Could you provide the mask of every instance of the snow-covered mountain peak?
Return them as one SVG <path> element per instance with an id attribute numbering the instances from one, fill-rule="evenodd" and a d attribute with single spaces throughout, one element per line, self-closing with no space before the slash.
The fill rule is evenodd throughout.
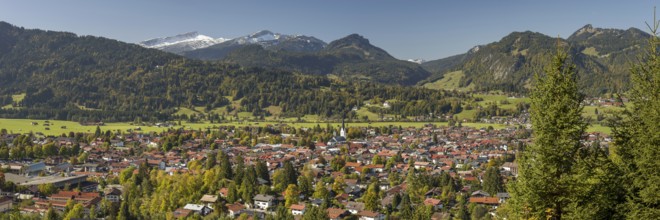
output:
<path id="1" fill-rule="evenodd" d="M 182 55 L 193 53 L 197 50 L 206 51 L 217 51 L 219 57 L 225 56 L 228 52 L 246 45 L 259 45 L 266 49 L 277 50 L 282 50 L 300 52 L 311 52 L 318 51 L 324 48 L 328 44 L 320 40 L 311 36 L 297 35 L 289 35 L 272 32 L 268 30 L 263 30 L 231 39 L 218 38 L 216 39 L 203 35 L 201 35 L 196 32 L 191 32 L 170 37 L 158 38 L 140 42 L 139 45 L 149 48 L 153 48 Z M 206 54 L 211 52 L 202 52 Z"/>
<path id="2" fill-rule="evenodd" d="M 224 42 L 231 39 L 219 38 L 213 38 L 205 35 L 201 35 L 195 31 L 168 37 L 156 38 L 140 42 L 138 44 L 144 47 L 160 49 L 166 51 L 176 53 L 180 53 L 186 51 L 209 47 L 210 46 Z"/>
<path id="3" fill-rule="evenodd" d="M 242 44 L 252 44 L 270 41 L 280 40 L 283 37 L 288 37 L 288 35 L 283 35 L 278 33 L 274 33 L 270 31 L 266 30 L 261 30 L 263 31 L 256 32 L 256 33 L 241 37 L 237 39 L 237 43 Z"/>

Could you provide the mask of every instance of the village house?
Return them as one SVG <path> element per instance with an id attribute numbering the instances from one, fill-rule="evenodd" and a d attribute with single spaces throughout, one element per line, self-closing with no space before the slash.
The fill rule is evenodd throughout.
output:
<path id="1" fill-rule="evenodd" d="M 353 214 L 357 214 L 359 212 L 364 210 L 365 208 L 365 207 L 364 203 L 356 202 L 350 202 L 350 201 L 345 203 L 345 207 L 349 212 Z"/>
<path id="2" fill-rule="evenodd" d="M 107 187 L 104 191 L 104 195 L 107 200 L 113 202 L 120 202 L 121 200 L 122 191 L 120 189 L 113 187 Z"/>
<path id="3" fill-rule="evenodd" d="M 428 198 L 426 199 L 425 199 L 423 203 L 426 205 L 433 207 L 433 210 L 441 210 L 443 207 L 442 201 L 438 199 Z"/>
<path id="4" fill-rule="evenodd" d="M 306 205 L 304 204 L 292 204 L 290 208 L 291 212 L 291 214 L 295 216 L 298 215 L 303 215 L 305 213 L 306 209 Z"/>
<path id="5" fill-rule="evenodd" d="M 327 211 L 329 219 L 332 220 L 340 220 L 349 215 L 350 213 L 347 211 L 343 209 L 335 208 L 329 208 L 325 211 Z"/>
<path id="6" fill-rule="evenodd" d="M 273 196 L 269 195 L 258 194 L 253 198 L 255 207 L 256 208 L 264 210 L 267 210 L 273 207 L 275 202 L 275 198 Z"/>
<path id="7" fill-rule="evenodd" d="M 195 204 L 187 204 L 182 208 L 185 210 L 189 210 L 202 216 L 205 216 L 211 213 L 213 210 L 209 207 L 205 205 Z"/>
<path id="8" fill-rule="evenodd" d="M 244 211 L 245 210 L 245 206 L 243 204 L 237 203 L 233 203 L 235 204 L 228 204 L 226 205 L 228 212 L 228 216 L 231 217 L 237 217 L 241 215 Z"/>
<path id="9" fill-rule="evenodd" d="M 200 198 L 200 202 L 204 204 L 209 207 L 211 207 L 217 202 L 218 198 L 218 196 L 214 195 L 203 195 L 201 199 Z"/>
<path id="10" fill-rule="evenodd" d="M 385 219 L 385 215 L 381 214 L 383 213 L 376 212 L 364 210 L 357 213 L 357 216 L 359 216 L 359 220 L 383 220 Z"/>

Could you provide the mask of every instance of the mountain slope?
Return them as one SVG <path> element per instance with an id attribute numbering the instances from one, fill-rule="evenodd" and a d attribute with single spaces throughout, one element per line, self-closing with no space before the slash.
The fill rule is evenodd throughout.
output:
<path id="1" fill-rule="evenodd" d="M 421 64 L 422 67 L 432 73 L 432 75 L 423 81 L 420 82 L 420 84 L 437 81 L 442 78 L 444 74 L 451 71 L 452 69 L 461 64 L 467 59 L 468 53 L 456 55 L 441 59 L 425 62 Z M 478 51 L 478 47 L 474 47 L 477 49 Z M 471 50 L 472 51 L 475 49 Z"/>
<path id="2" fill-rule="evenodd" d="M 559 39 L 533 32 L 514 32 L 504 37 L 500 41 L 474 48 L 467 53 L 422 64 L 428 70 L 435 73 L 421 84 L 440 80 L 445 72 L 462 70 L 464 74 L 460 81 L 460 87 L 466 87 L 472 84 L 473 88 L 480 91 L 497 90 L 520 92 L 525 92 L 530 85 L 534 73 L 542 72 L 544 67 L 549 61 L 550 56 L 555 52 L 558 45 L 567 50 L 572 61 L 576 65 L 579 76 L 579 83 L 585 93 L 591 95 L 599 95 L 610 92 L 623 91 L 628 87 L 628 61 L 635 58 L 649 35 L 637 29 L 622 30 L 593 28 L 590 24 L 577 31 L 567 39 Z"/>
<path id="3" fill-rule="evenodd" d="M 304 73 L 324 75 L 333 74 L 345 79 L 358 79 L 389 84 L 413 85 L 431 74 L 415 63 L 399 60 L 393 57 L 384 50 L 370 44 L 368 40 L 358 34 L 353 34 L 330 43 L 324 48 L 317 52 L 306 52 L 274 51 L 266 49 L 262 46 L 256 45 L 235 50 L 228 54 L 225 60 L 245 66 L 277 68 Z"/>

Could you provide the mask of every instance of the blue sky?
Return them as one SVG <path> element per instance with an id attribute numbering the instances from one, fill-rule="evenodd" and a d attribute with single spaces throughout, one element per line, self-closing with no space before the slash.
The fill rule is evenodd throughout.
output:
<path id="1" fill-rule="evenodd" d="M 0 20 L 22 27 L 72 32 L 83 35 L 96 35 L 133 43 L 152 38 L 194 31 L 214 37 L 233 38 L 265 29 L 284 34 L 301 34 L 314 36 L 327 42 L 355 33 L 365 36 L 371 43 L 384 49 L 399 59 L 420 58 L 431 60 L 465 52 L 473 46 L 497 41 L 513 31 L 536 31 L 552 36 L 567 37 L 576 30 L 587 24 L 601 27 L 626 29 L 630 27 L 636 27 L 646 31 L 644 22 L 653 20 L 653 7 L 659 5 L 660 0 L 604 1 L 563 0 L 543 1 L 520 0 L 462 1 L 347 0 L 280 0 L 258 1 L 247 0 L 231 1 L 203 1 L 183 0 L 179 1 L 113 0 L 101 1 L 79 0 L 45 1 L 21 0 L 0 0 Z"/>

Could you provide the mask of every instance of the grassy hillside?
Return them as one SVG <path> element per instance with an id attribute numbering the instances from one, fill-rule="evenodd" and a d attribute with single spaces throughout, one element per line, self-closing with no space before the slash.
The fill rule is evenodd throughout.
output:
<path id="1" fill-rule="evenodd" d="M 470 85 L 466 87 L 460 87 L 460 83 L 461 79 L 465 76 L 463 71 L 456 71 L 445 73 L 439 80 L 432 82 L 426 83 L 422 86 L 429 89 L 442 90 L 450 90 L 467 91 L 471 91 L 474 87 L 474 85 Z"/>

